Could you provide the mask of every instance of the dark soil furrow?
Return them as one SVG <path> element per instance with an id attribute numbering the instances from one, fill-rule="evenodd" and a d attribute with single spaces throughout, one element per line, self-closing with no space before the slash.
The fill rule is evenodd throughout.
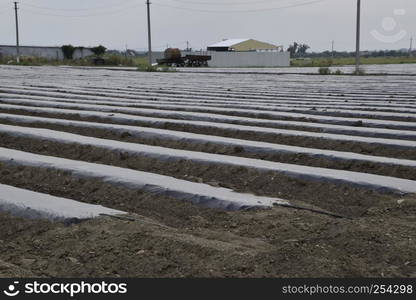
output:
<path id="1" fill-rule="evenodd" d="M 384 194 L 361 187 L 355 187 L 349 184 L 333 183 L 322 180 L 305 180 L 292 177 L 276 172 L 224 164 L 197 162 L 184 159 L 175 159 L 163 160 L 149 156 L 139 155 L 122 151 L 113 151 L 92 146 L 85 146 L 77 144 L 67 144 L 38 139 L 20 138 L 1 134 L 0 146 L 28 152 L 96 163 L 111 165 L 170 176 L 190 181 L 207 183 L 214 186 L 231 188 L 236 191 L 305 202 L 330 211 L 351 216 L 359 216 L 371 207 L 382 205 L 384 201 L 400 197 L 393 194 Z M 330 200 L 323 195 L 331 195 Z"/>
<path id="2" fill-rule="evenodd" d="M 278 134 L 254 132 L 239 130 L 240 131 L 217 128 L 215 127 L 195 126 L 186 124 L 182 125 L 168 122 L 164 123 L 132 122 L 111 122 L 111 118 L 103 119 L 96 117 L 81 117 L 76 115 L 68 114 L 26 113 L 26 115 L 53 118 L 62 118 L 70 120 L 95 122 L 100 123 L 115 124 L 147 127 L 200 134 L 233 138 L 237 139 L 264 142 L 310 148 L 349 152 L 367 155 L 416 160 L 416 149 L 401 147 L 394 145 L 388 145 L 372 144 L 360 142 L 329 140 L 331 139 L 296 136 Z M 160 146 L 181 149 L 210 152 L 209 147 L 204 147 L 207 143 L 199 147 L 179 141 L 171 139 L 150 139 L 138 136 L 131 136 L 126 129 L 126 134 L 121 138 L 119 133 L 110 130 L 85 128 L 38 122 L 13 122 L 5 120 L 0 120 L 3 124 L 28 126 L 58 130 L 82 134 L 91 136 Z M 255 158 L 273 160 L 273 158 L 263 153 Z M 0 112 L 8 113 L 12 113 L 15 111 L 4 111 L 0 109 Z M 232 154 L 237 153 L 242 151 L 233 151 Z M 248 155 L 244 152 L 238 155 Z"/>

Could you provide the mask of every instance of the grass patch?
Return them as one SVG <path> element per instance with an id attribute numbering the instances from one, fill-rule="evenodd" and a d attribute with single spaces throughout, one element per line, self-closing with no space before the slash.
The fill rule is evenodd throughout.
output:
<path id="1" fill-rule="evenodd" d="M 297 59 L 293 59 L 291 62 L 291 66 L 296 67 L 325 67 L 347 65 L 355 65 L 355 57 L 337 58 L 327 58 L 321 57 L 323 58 Z M 361 57 L 361 64 L 365 65 L 374 64 L 405 64 L 416 63 L 416 57 L 411 57 L 408 56 L 404 57 Z"/>
<path id="2" fill-rule="evenodd" d="M 335 71 L 330 71 L 332 70 L 328 67 L 320 67 L 318 71 L 319 75 L 353 75 L 362 76 L 366 75 L 366 73 L 364 69 L 360 69 L 357 71 L 352 72 L 354 73 L 345 73 L 339 69 L 338 69 Z"/>
<path id="3" fill-rule="evenodd" d="M 362 76 L 366 75 L 366 73 L 364 69 L 359 69 L 355 71 L 354 70 L 353 75 Z"/>
<path id="4" fill-rule="evenodd" d="M 152 66 L 148 64 L 142 64 L 138 66 L 137 71 L 144 72 L 176 72 L 176 69 L 171 67 L 165 66 Z"/>
<path id="5" fill-rule="evenodd" d="M 329 75 L 331 74 L 331 70 L 327 67 L 320 67 L 318 71 L 319 74 L 322 75 Z"/>
<path id="6" fill-rule="evenodd" d="M 79 66 L 97 66 L 92 59 L 95 57 L 87 57 L 80 59 L 68 59 L 60 60 L 29 56 L 22 56 L 20 59 L 20 63 L 16 62 L 15 58 L 11 57 L 0 57 L 0 64 L 16 65 L 33 66 L 40 66 L 47 65 L 56 66 L 60 65 Z M 134 67 L 138 67 L 142 65 L 145 65 L 147 61 L 147 57 L 128 57 L 121 55 L 110 54 L 102 56 L 103 60 L 102 66 L 115 66 Z"/>

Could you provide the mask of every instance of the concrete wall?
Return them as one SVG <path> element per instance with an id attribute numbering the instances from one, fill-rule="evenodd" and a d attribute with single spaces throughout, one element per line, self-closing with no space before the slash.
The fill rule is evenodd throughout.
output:
<path id="1" fill-rule="evenodd" d="M 53 60 L 63 60 L 64 56 L 61 47 L 49 47 L 27 46 L 20 46 L 20 55 L 25 56 L 40 57 Z M 0 45 L 0 56 L 7 57 L 16 57 L 16 46 L 4 46 Z M 76 59 L 88 56 L 93 55 L 93 52 L 87 48 L 82 49 L 76 49 L 72 58 Z"/>
<path id="2" fill-rule="evenodd" d="M 290 66 L 290 52 L 209 52 L 207 53 L 212 56 L 212 60 L 208 62 L 210 67 L 218 67 L 222 68 L 231 67 L 286 67 Z"/>

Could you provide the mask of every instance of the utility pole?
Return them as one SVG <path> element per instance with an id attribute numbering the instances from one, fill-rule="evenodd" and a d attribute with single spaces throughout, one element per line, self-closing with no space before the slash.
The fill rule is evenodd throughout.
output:
<path id="1" fill-rule="evenodd" d="M 361 0 L 357 0 L 357 19 L 356 38 L 356 74 L 359 74 L 360 68 L 360 38 L 361 20 Z"/>
<path id="2" fill-rule="evenodd" d="M 148 0 L 146 1 L 147 9 L 147 13 L 148 31 L 148 53 L 149 65 L 152 65 L 152 50 L 151 33 L 151 29 L 150 12 L 150 0 Z"/>
<path id="3" fill-rule="evenodd" d="M 409 55 L 410 56 L 412 56 L 413 46 L 413 37 L 411 37 L 410 40 Z"/>
<path id="4" fill-rule="evenodd" d="M 16 29 L 16 59 L 17 63 L 20 63 L 20 53 L 19 36 L 19 30 L 18 13 L 18 2 L 14 2 L 15 17 Z"/>
<path id="5" fill-rule="evenodd" d="M 334 40 L 332 40 L 332 59 L 334 59 Z"/>

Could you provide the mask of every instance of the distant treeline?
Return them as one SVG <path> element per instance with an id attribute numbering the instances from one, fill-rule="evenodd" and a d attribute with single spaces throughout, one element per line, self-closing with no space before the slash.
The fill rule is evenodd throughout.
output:
<path id="1" fill-rule="evenodd" d="M 398 57 L 409 56 L 409 51 L 403 50 L 380 50 L 376 51 L 362 51 L 361 54 L 362 57 Z M 355 57 L 356 52 L 338 51 L 334 51 L 333 53 L 330 51 L 325 51 L 323 52 L 316 52 L 306 53 L 301 57 L 309 58 L 313 58 L 324 57 L 331 58 L 332 56 L 336 58 L 342 58 Z M 414 56 L 416 56 L 416 50 L 415 50 L 410 53 Z"/>

